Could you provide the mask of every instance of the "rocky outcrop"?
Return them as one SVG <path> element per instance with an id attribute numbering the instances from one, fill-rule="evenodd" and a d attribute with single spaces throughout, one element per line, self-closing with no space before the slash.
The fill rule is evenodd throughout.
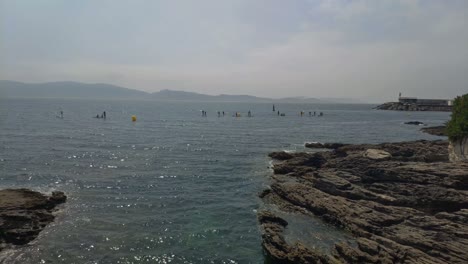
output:
<path id="1" fill-rule="evenodd" d="M 44 228 L 48 224 L 54 220 L 53 212 L 56 206 L 66 201 L 66 197 L 63 192 L 53 192 L 51 196 L 47 196 L 40 193 L 26 189 L 6 189 L 0 191 L 0 250 L 10 245 L 23 245 L 33 240 Z"/>
<path id="2" fill-rule="evenodd" d="M 468 160 L 468 137 L 466 137 L 456 140 L 452 140 L 450 141 L 448 149 L 449 153 L 449 157 L 450 161 L 455 162 L 460 161 L 464 161 Z"/>
<path id="3" fill-rule="evenodd" d="M 422 132 L 427 133 L 432 135 L 441 136 L 447 136 L 446 127 L 447 126 L 436 126 L 434 127 L 429 127 L 421 128 L 421 130 Z"/>
<path id="4" fill-rule="evenodd" d="M 389 143 L 374 145 L 347 145 L 332 151 L 313 153 L 298 153 L 289 159 L 274 165 L 274 172 L 271 187 L 261 195 L 263 201 L 274 205 L 281 210 L 306 216 L 312 215 L 352 234 L 356 239 L 355 243 L 341 242 L 334 244 L 330 251 L 319 251 L 312 246 L 299 243 L 291 245 L 285 242 L 284 235 L 289 223 L 278 218 L 273 211 L 259 213 L 259 221 L 264 231 L 263 246 L 267 255 L 276 263 L 468 263 L 468 181 L 468 163 L 462 162 L 454 163 L 448 162 L 448 141 L 416 141 L 401 143 Z"/>
<path id="5" fill-rule="evenodd" d="M 406 111 L 441 111 L 448 112 L 452 111 L 452 106 L 446 105 L 448 106 L 436 105 L 421 105 L 414 103 L 389 102 L 383 104 L 376 107 L 374 109 L 383 110 Z"/>
<path id="6" fill-rule="evenodd" d="M 422 122 L 418 121 L 407 121 L 409 122 L 404 122 L 404 124 L 411 125 L 426 125 Z"/>

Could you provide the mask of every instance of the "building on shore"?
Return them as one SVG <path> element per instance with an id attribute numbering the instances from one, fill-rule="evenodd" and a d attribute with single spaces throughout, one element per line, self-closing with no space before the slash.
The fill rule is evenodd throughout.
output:
<path id="1" fill-rule="evenodd" d="M 385 103 L 376 107 L 376 109 L 383 110 L 411 111 L 452 111 L 453 100 L 445 99 L 422 99 L 414 97 L 402 97 L 400 92 L 398 99 L 398 102 L 391 102 Z"/>

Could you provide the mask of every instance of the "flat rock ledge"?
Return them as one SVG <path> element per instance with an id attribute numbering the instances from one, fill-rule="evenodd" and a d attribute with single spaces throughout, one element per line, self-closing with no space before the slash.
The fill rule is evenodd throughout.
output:
<path id="1" fill-rule="evenodd" d="M 388 143 L 373 145 L 346 145 L 330 151 L 311 153 L 295 153 L 291 155 L 274 154 L 269 156 L 282 158 L 283 162 L 275 163 L 271 186 L 259 195 L 264 202 L 284 212 L 306 215 L 313 215 L 353 236 L 356 243 L 341 242 L 334 244 L 330 250 L 325 251 L 298 242 L 293 245 L 287 243 L 284 237 L 284 232 L 288 227 L 288 222 L 277 216 L 271 211 L 258 211 L 258 218 L 262 231 L 262 246 L 267 257 L 271 263 L 383 263 L 468 263 L 468 163 L 464 162 L 452 163 L 448 162 L 447 141 L 413 141 L 415 142 Z M 379 154 L 377 159 L 366 154 L 370 149 L 373 154 Z"/>
<path id="2" fill-rule="evenodd" d="M 55 219 L 53 212 L 57 205 L 66 202 L 66 197 L 63 192 L 53 192 L 51 196 L 47 196 L 38 192 L 27 189 L 6 189 L 0 191 L 0 251 L 12 245 L 24 245 L 36 238 L 41 231 L 50 223 Z"/>
<path id="3" fill-rule="evenodd" d="M 447 126 L 435 126 L 433 127 L 429 127 L 421 128 L 421 130 L 422 132 L 437 136 L 447 136 L 446 127 Z"/>

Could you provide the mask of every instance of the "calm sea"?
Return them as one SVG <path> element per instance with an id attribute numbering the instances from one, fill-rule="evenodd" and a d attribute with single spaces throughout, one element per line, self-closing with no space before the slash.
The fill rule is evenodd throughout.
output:
<path id="1" fill-rule="evenodd" d="M 66 192 L 69 199 L 54 222 L 30 245 L 1 253 L 0 262 L 12 263 L 264 263 L 260 235 L 255 212 L 262 206 L 256 194 L 268 185 L 268 177 L 271 173 L 268 153 L 277 150 L 304 151 L 304 143 L 309 141 L 359 143 L 368 143 L 438 138 L 420 132 L 418 126 L 402 125 L 404 121 L 417 120 L 432 125 L 440 125 L 450 117 L 448 113 L 426 112 L 413 113 L 371 110 L 372 105 L 321 105 L 277 104 L 276 108 L 287 115 L 282 118 L 272 111 L 272 104 L 130 101 L 35 99 L 0 99 L 0 188 L 25 187 L 44 192 L 59 190 Z M 319 224 L 315 226 L 299 218 L 290 233 L 300 236 L 302 228 L 313 234 L 322 232 L 317 239 L 330 240 L 340 239 L 334 232 Z M 324 112 L 324 117 L 308 117 L 308 111 Z M 93 118 L 104 111 L 108 114 L 106 120 Z M 216 111 L 225 111 L 225 117 L 218 117 Z M 137 122 L 131 122 L 131 115 L 137 116 Z M 202 117 L 201 110 L 207 111 L 207 117 Z M 235 112 L 240 112 L 242 117 L 233 117 Z M 65 118 L 57 117 L 62 109 Z M 249 109 L 254 117 L 246 117 Z M 298 114 L 301 110 L 307 113 L 302 117 Z"/>

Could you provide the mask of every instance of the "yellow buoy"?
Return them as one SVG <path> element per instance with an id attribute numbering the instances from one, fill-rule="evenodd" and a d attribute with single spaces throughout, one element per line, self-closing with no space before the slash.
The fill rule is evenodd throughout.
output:
<path id="1" fill-rule="evenodd" d="M 137 121 L 137 117 L 135 115 L 132 115 L 131 119 L 132 117 L 132 122 L 136 122 Z"/>

